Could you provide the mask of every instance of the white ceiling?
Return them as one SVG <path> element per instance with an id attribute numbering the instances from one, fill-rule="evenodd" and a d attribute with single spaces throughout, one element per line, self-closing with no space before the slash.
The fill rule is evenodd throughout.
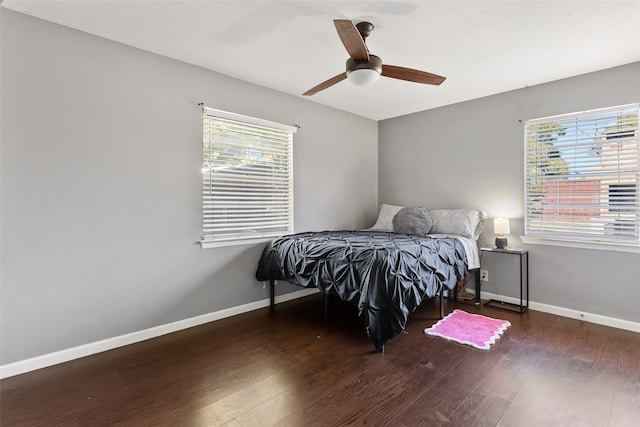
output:
<path id="1" fill-rule="evenodd" d="M 332 19 L 370 20 L 377 27 L 367 40 L 370 51 L 382 58 L 384 63 L 419 69 L 446 76 L 447 80 L 440 86 L 421 85 L 382 77 L 373 87 L 355 87 L 346 80 L 307 99 L 376 120 L 384 119 L 633 62 L 640 61 L 640 0 L 628 1 L 395 1 L 287 1 L 85 0 L 3 0 L 4 7 L 206 68 L 253 83 L 297 96 L 319 83 L 344 71 L 344 63 L 348 56 L 335 31 Z"/>

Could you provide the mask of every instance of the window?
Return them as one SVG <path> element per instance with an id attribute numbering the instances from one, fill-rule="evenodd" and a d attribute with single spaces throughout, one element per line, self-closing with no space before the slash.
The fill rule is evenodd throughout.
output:
<path id="1" fill-rule="evenodd" d="M 288 126 L 212 109 L 203 108 L 203 164 L 202 168 L 203 184 L 202 192 L 203 202 L 203 230 L 202 247 L 217 246 L 224 243 L 262 239 L 293 232 L 293 167 L 292 144 L 295 127 Z"/>
<path id="2" fill-rule="evenodd" d="M 536 238 L 584 243 L 589 244 L 640 247 L 640 201 L 638 191 L 640 181 L 639 136 L 639 104 L 622 106 L 530 120 L 525 125 L 525 242 L 534 243 Z"/>

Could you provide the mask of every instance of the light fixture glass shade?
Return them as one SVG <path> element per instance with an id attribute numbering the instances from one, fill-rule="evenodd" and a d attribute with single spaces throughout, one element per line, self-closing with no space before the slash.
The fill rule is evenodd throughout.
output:
<path id="1" fill-rule="evenodd" d="M 509 219 L 507 218 L 495 218 L 494 221 L 494 233 L 500 235 L 510 234 L 510 228 Z"/>
<path id="2" fill-rule="evenodd" d="M 347 76 L 348 80 L 352 83 L 358 86 L 365 86 L 370 85 L 378 81 L 380 74 L 378 71 L 372 69 L 360 68 L 349 72 Z"/>

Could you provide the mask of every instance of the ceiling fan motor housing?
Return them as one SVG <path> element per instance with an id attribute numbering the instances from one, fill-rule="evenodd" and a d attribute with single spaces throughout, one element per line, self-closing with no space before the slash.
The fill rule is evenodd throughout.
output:
<path id="1" fill-rule="evenodd" d="M 382 70 L 382 60 L 378 56 L 370 54 L 369 57 L 369 61 L 356 61 L 350 58 L 346 61 L 346 72 L 347 76 L 353 71 L 363 69 L 373 70 L 380 74 Z"/>

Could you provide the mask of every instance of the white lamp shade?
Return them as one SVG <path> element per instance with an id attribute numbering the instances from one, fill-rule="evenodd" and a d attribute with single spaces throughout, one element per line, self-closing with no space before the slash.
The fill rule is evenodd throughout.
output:
<path id="1" fill-rule="evenodd" d="M 358 86 L 365 86 L 370 85 L 378 81 L 380 74 L 377 70 L 371 69 L 361 68 L 363 69 L 356 69 L 348 73 L 347 77 L 350 82 Z"/>
<path id="2" fill-rule="evenodd" d="M 509 219 L 507 218 L 495 218 L 494 221 L 494 233 L 499 235 L 503 235 L 510 234 L 510 228 Z"/>

